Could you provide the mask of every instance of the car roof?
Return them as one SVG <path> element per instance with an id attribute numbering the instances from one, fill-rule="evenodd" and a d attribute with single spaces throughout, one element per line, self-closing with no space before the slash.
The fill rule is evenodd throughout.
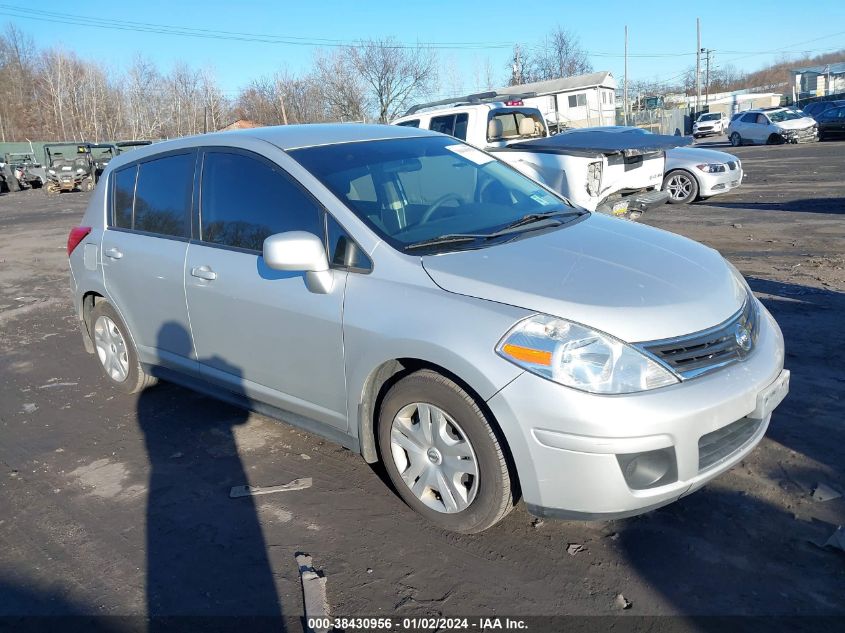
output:
<path id="1" fill-rule="evenodd" d="M 130 152 L 120 154 L 110 163 L 109 167 L 117 167 L 167 152 L 207 146 L 231 146 L 234 139 L 248 138 L 266 142 L 284 151 L 310 147 L 367 141 L 434 136 L 443 135 L 424 129 L 378 124 L 332 123 L 330 124 L 300 124 L 251 128 L 183 137 L 142 146 Z"/>

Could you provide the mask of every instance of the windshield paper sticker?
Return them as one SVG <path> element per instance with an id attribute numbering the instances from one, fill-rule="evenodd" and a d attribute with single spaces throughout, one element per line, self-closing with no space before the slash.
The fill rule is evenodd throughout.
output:
<path id="1" fill-rule="evenodd" d="M 450 145 L 445 148 L 469 160 L 478 165 L 483 165 L 493 160 L 494 159 L 478 149 L 465 145 Z"/>

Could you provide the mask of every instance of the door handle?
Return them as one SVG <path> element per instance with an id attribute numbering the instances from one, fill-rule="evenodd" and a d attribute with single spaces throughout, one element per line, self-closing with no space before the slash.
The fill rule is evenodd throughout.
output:
<path id="1" fill-rule="evenodd" d="M 217 274 L 213 271 L 207 266 L 201 266 L 199 267 L 195 267 L 191 269 L 191 275 L 197 278 L 208 281 L 212 281 L 217 278 Z"/>
<path id="2" fill-rule="evenodd" d="M 123 257 L 123 253 L 118 249 L 113 247 L 106 250 L 104 253 L 109 258 L 117 260 Z"/>

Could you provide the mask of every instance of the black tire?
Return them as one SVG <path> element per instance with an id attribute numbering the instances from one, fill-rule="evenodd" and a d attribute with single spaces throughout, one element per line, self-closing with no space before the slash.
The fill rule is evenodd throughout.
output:
<path id="1" fill-rule="evenodd" d="M 699 186 L 695 177 L 690 173 L 685 170 L 678 169 L 672 171 L 665 175 L 663 183 L 662 189 L 669 192 L 670 196 L 668 202 L 671 204 L 686 204 L 694 201 L 698 198 Z M 671 181 L 678 183 L 682 182 L 686 184 L 688 188 L 688 193 L 677 197 L 668 187 Z"/>
<path id="2" fill-rule="evenodd" d="M 776 145 L 783 144 L 787 141 L 779 134 L 771 133 L 766 142 L 767 145 Z"/>
<path id="3" fill-rule="evenodd" d="M 383 463 L 396 490 L 406 504 L 433 523 L 446 530 L 463 533 L 478 533 L 490 527 L 505 517 L 514 505 L 513 483 L 505 454 L 496 433 L 473 397 L 452 380 L 432 370 L 420 370 L 405 377 L 392 386 L 386 394 L 380 407 L 378 425 L 378 443 Z M 478 472 L 478 488 L 474 498 L 464 510 L 452 513 L 441 512 L 426 505 L 414 494 L 402 478 L 391 451 L 391 430 L 394 418 L 404 407 L 414 403 L 426 403 L 440 408 L 457 422 L 472 447 L 476 459 Z"/>
<path id="4" fill-rule="evenodd" d="M 88 324 L 88 331 L 95 348 L 95 356 L 105 376 L 113 386 L 128 394 L 136 393 L 156 383 L 157 379 L 146 373 L 140 365 L 133 341 L 124 323 L 114 308 L 107 301 L 99 301 L 91 311 Z M 124 380 L 117 380 L 107 371 L 97 347 L 95 331 L 98 321 L 102 316 L 111 320 L 119 332 L 125 344 L 126 356 L 128 371 Z"/>
<path id="5" fill-rule="evenodd" d="M 729 139 L 731 146 L 738 147 L 742 145 L 742 138 L 738 132 L 734 132 L 730 134 Z"/>
<path id="6" fill-rule="evenodd" d="M 8 164 L 3 169 L 5 178 L 6 186 L 10 192 L 17 192 L 22 190 L 20 183 L 17 179 L 12 168 Z"/>

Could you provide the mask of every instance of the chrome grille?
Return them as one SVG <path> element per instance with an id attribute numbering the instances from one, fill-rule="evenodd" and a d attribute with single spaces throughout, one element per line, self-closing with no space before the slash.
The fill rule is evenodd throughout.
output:
<path id="1" fill-rule="evenodd" d="M 758 312 L 754 298 L 750 294 L 741 309 L 723 324 L 707 330 L 685 336 L 639 344 L 638 347 L 661 362 L 683 378 L 688 379 L 714 370 L 742 359 L 752 351 L 758 335 Z M 744 348 L 741 343 L 746 331 L 749 338 Z"/>
<path id="2" fill-rule="evenodd" d="M 699 454 L 699 463 L 698 470 L 701 472 L 716 465 L 746 444 L 756 433 L 762 420 L 747 418 L 742 418 L 734 423 L 700 437 L 698 444 Z"/>

